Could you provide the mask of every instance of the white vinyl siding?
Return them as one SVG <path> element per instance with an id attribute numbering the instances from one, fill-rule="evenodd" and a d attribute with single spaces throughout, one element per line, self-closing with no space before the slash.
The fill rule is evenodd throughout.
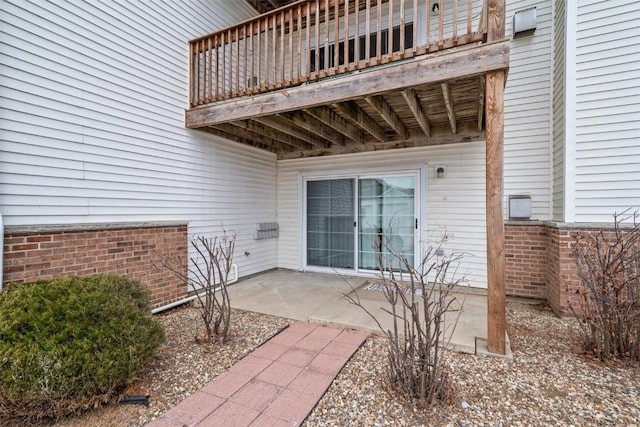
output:
<path id="1" fill-rule="evenodd" d="M 579 2 L 577 22 L 576 83 L 576 119 L 575 222 L 611 221 L 614 214 L 630 207 L 636 210 L 640 209 L 640 144 L 638 138 L 640 133 L 640 42 L 637 37 L 638 23 L 640 19 L 640 3 L 633 1 L 601 2 Z"/>
<path id="2" fill-rule="evenodd" d="M 301 263 L 299 258 L 302 241 L 300 234 L 301 196 L 299 192 L 299 174 L 310 173 L 361 170 L 402 165 L 414 166 L 418 158 L 429 165 L 426 194 L 426 223 L 427 235 L 431 235 L 446 227 L 449 238 L 446 247 L 466 252 L 463 269 L 473 286 L 486 287 L 485 163 L 484 154 L 484 142 L 470 144 L 397 150 L 380 153 L 357 154 L 325 158 L 278 161 L 278 219 L 282 225 L 278 248 L 278 267 L 298 269 Z M 511 63 L 505 96 L 505 201 L 509 194 L 530 194 L 533 200 L 533 219 L 551 219 L 552 180 L 551 175 L 552 162 L 551 139 L 552 13 L 550 1 L 539 2 L 525 1 L 507 3 L 507 35 L 511 35 L 511 21 L 514 11 L 537 6 L 538 24 L 534 35 L 511 41 Z M 447 165 L 447 177 L 437 181 L 433 176 L 433 166 L 440 163 Z"/>
<path id="3" fill-rule="evenodd" d="M 291 160 L 278 161 L 278 220 L 281 226 L 278 244 L 278 267 L 296 269 L 300 267 L 301 238 L 300 233 L 301 210 L 300 177 L 309 174 L 316 176 L 321 172 L 333 176 L 366 171 L 405 168 L 410 171 L 428 164 L 426 195 L 426 223 L 421 226 L 426 231 L 427 241 L 432 240 L 446 229 L 448 237 L 445 247 L 447 252 L 458 251 L 465 254 L 460 270 L 474 287 L 486 287 L 486 233 L 485 210 L 485 142 L 477 142 L 433 147 L 427 147 Z M 435 178 L 433 169 L 436 164 L 446 165 L 446 176 L 440 180 Z"/>
<path id="4" fill-rule="evenodd" d="M 512 37 L 512 21 L 514 12 L 535 7 L 537 15 L 537 27 L 534 34 L 511 40 L 510 65 L 505 92 L 504 177 L 504 190 L 505 200 L 511 195 L 530 195 L 532 199 L 532 219 L 550 219 L 551 213 L 551 126 L 552 8 L 551 1 L 520 0 L 507 2 L 506 36 Z M 507 210 L 504 218 L 508 217 Z"/>
<path id="5" fill-rule="evenodd" d="M 566 51 L 565 47 L 566 29 L 566 8 L 564 0 L 560 0 L 555 2 L 554 17 L 554 59 L 553 104 L 553 219 L 557 221 L 564 221 L 564 156 L 565 152 L 564 150 L 566 138 L 565 131 L 565 110 L 566 106 L 565 91 L 565 57 Z"/>
<path id="6" fill-rule="evenodd" d="M 256 14 L 245 2 L 210 1 L 106 2 L 53 2 L 1 0 L 0 120 L 0 207 L 5 225 L 31 225 L 174 220 L 188 221 L 190 234 L 218 234 L 222 228 L 238 234 L 236 259 L 241 276 L 276 267 L 276 239 L 254 241 L 255 223 L 276 221 L 276 155 L 184 128 L 184 110 L 188 105 L 188 40 L 246 19 Z"/>

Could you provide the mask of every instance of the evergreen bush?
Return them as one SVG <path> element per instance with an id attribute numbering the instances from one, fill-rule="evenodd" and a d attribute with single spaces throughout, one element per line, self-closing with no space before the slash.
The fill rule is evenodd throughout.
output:
<path id="1" fill-rule="evenodd" d="M 0 418 L 16 418 L 30 419 L 58 418 L 114 400 L 120 388 L 137 373 L 164 339 L 164 330 L 150 312 L 148 292 L 139 282 L 118 276 L 106 275 L 95 275 L 80 278 L 71 277 L 12 285 L 0 293 Z"/>

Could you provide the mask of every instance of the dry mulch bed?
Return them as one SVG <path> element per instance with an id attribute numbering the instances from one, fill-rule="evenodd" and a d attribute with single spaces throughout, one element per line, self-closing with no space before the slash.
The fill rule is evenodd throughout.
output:
<path id="1" fill-rule="evenodd" d="M 545 425 L 640 425 L 640 369 L 637 365 L 619 362 L 606 366 L 590 356 L 575 351 L 578 341 L 575 321 L 558 318 L 543 306 L 508 303 L 509 335 L 514 356 L 512 360 L 448 352 L 447 355 L 456 392 L 453 403 L 440 406 L 431 411 L 422 410 L 404 402 L 385 387 L 385 362 L 384 341 L 379 337 L 371 337 L 347 364 L 305 422 L 305 426 L 400 426 Z M 167 340 L 149 366 L 127 390 L 126 394 L 151 394 L 151 406 L 117 405 L 96 410 L 74 419 L 58 423 L 62 426 L 140 426 L 161 414 L 219 374 L 290 322 L 286 319 L 245 312 L 233 312 L 233 340 L 228 346 L 196 345 L 194 337 L 199 322 L 197 311 L 191 307 L 171 311 L 159 316 L 167 331 Z"/>

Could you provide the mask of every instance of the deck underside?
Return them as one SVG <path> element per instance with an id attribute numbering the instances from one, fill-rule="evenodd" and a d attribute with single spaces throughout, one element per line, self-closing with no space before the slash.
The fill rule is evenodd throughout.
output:
<path id="1" fill-rule="evenodd" d="M 493 70 L 508 69 L 508 41 L 478 46 L 472 46 L 386 65 L 285 89 L 209 104 L 188 110 L 186 114 L 186 127 L 206 131 L 237 142 L 261 148 L 275 153 L 282 159 L 462 142 L 484 139 L 485 73 Z"/>

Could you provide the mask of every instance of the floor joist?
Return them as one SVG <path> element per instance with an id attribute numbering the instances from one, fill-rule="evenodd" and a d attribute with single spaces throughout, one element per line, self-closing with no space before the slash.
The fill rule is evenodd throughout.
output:
<path id="1" fill-rule="evenodd" d="M 442 92 L 451 128 L 451 132 L 455 135 L 457 132 L 457 127 L 456 118 L 453 101 L 450 90 L 449 84 L 450 83 L 446 82 L 441 84 Z"/>
<path id="2" fill-rule="evenodd" d="M 287 134 L 296 138 L 307 142 L 316 147 L 324 147 L 325 145 L 324 140 L 306 131 L 301 130 L 296 127 L 293 127 L 284 122 L 283 118 L 268 116 L 270 117 L 256 117 L 254 120 L 259 123 L 272 128 L 280 132 Z"/>
<path id="3" fill-rule="evenodd" d="M 382 96 L 365 97 L 365 99 L 368 104 L 375 109 L 380 116 L 390 125 L 403 141 L 408 138 L 408 133 L 407 129 L 398 116 L 384 99 Z"/>
<path id="4" fill-rule="evenodd" d="M 430 124 L 417 96 L 413 89 L 403 90 L 402 94 L 409 108 L 426 136 L 429 137 L 431 136 Z"/>
<path id="5" fill-rule="evenodd" d="M 370 134 L 377 140 L 381 142 L 385 142 L 385 133 L 382 127 L 364 111 L 353 102 L 346 102 L 332 105 L 335 108 L 343 114 L 353 123 L 357 125 Z"/>
<path id="6" fill-rule="evenodd" d="M 345 138 L 341 133 L 312 116 L 302 111 L 293 111 L 295 112 L 283 113 L 277 116 L 290 122 L 294 126 L 296 126 L 306 130 L 325 140 L 329 141 L 333 145 L 345 145 Z"/>
<path id="7" fill-rule="evenodd" d="M 307 113 L 343 134 L 344 136 L 357 143 L 364 144 L 364 137 L 362 133 L 359 129 L 330 109 L 326 107 L 314 107 L 303 110 Z"/>

